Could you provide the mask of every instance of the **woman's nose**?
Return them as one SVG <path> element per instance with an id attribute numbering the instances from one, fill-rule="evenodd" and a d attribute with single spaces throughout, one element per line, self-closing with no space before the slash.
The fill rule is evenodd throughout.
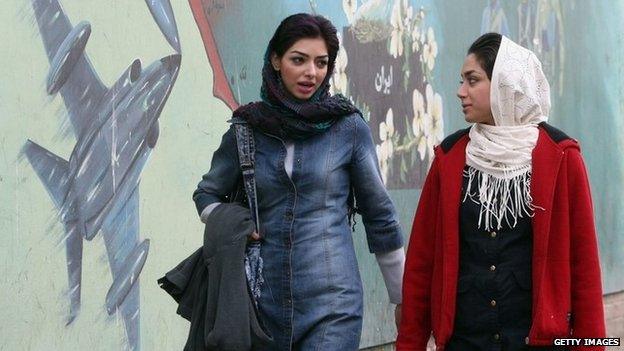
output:
<path id="1" fill-rule="evenodd" d="M 315 76 L 316 72 L 316 68 L 313 63 L 309 65 L 307 65 L 305 73 L 306 76 L 311 77 Z"/>
<path id="2" fill-rule="evenodd" d="M 462 99 L 466 97 L 466 92 L 465 85 L 462 83 L 458 89 L 456 94 L 459 99 Z"/>

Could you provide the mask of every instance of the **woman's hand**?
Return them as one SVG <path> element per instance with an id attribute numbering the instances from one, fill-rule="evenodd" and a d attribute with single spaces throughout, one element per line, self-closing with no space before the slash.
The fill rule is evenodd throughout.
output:
<path id="1" fill-rule="evenodd" d="M 395 325 L 396 323 L 397 332 L 398 332 L 400 324 L 401 318 L 401 309 L 402 305 L 401 304 L 397 304 L 395 308 Z"/>
<path id="2" fill-rule="evenodd" d="M 260 240 L 260 235 L 255 231 L 253 232 L 252 232 L 249 238 L 251 240 L 255 241 Z"/>

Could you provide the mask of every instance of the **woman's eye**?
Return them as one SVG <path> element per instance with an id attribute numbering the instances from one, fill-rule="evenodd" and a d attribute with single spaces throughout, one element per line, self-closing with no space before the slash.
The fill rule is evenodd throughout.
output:
<path id="1" fill-rule="evenodd" d="M 293 63 L 298 64 L 303 63 L 303 58 L 299 57 L 294 57 L 291 59 Z"/>
<path id="2" fill-rule="evenodd" d="M 318 61 L 317 65 L 319 68 L 323 68 L 328 65 L 328 62 L 326 61 Z"/>

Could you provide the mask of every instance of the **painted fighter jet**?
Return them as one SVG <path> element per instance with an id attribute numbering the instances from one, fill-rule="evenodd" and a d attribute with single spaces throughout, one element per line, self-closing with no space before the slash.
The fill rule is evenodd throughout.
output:
<path id="1" fill-rule="evenodd" d="M 159 132 L 158 119 L 178 74 L 180 63 L 179 44 L 175 22 L 168 0 L 146 0 L 149 8 L 164 34 L 178 53 L 159 59 L 143 70 L 139 60 L 135 60 L 111 87 L 106 87 L 98 77 L 84 51 L 91 31 L 90 24 L 84 21 L 72 26 L 57 0 L 32 0 L 33 9 L 51 67 L 47 79 L 47 92 L 52 95 L 59 92 L 63 98 L 71 125 L 77 141 L 68 161 L 54 154 L 31 140 L 27 141 L 22 150 L 46 188 L 59 212 L 59 217 L 64 226 L 70 302 L 68 324 L 77 317 L 80 306 L 83 239 L 91 240 L 101 231 L 104 239 L 113 280 L 106 297 L 106 308 L 109 315 L 119 311 L 124 323 L 130 349 L 140 349 L 139 308 L 139 289 L 138 278 L 149 252 L 149 239 L 139 240 L 139 177 L 147 159 L 158 138 Z"/>

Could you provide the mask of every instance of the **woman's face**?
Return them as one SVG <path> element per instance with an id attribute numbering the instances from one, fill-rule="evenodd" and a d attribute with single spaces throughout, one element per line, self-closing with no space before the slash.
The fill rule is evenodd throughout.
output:
<path id="1" fill-rule="evenodd" d="M 469 54 L 465 59 L 464 63 L 461 70 L 461 84 L 457 92 L 457 95 L 461 102 L 462 109 L 465 116 L 465 120 L 470 123 L 481 123 L 494 125 L 494 120 L 491 109 L 490 100 L 490 80 L 474 54 Z"/>
<path id="2" fill-rule="evenodd" d="M 327 47 L 323 38 L 303 38 L 294 43 L 284 54 L 281 58 L 274 53 L 271 57 L 271 62 L 275 70 L 279 71 L 283 84 L 287 91 L 296 98 L 302 100 L 307 100 L 315 93 L 327 75 L 329 57 Z"/>

